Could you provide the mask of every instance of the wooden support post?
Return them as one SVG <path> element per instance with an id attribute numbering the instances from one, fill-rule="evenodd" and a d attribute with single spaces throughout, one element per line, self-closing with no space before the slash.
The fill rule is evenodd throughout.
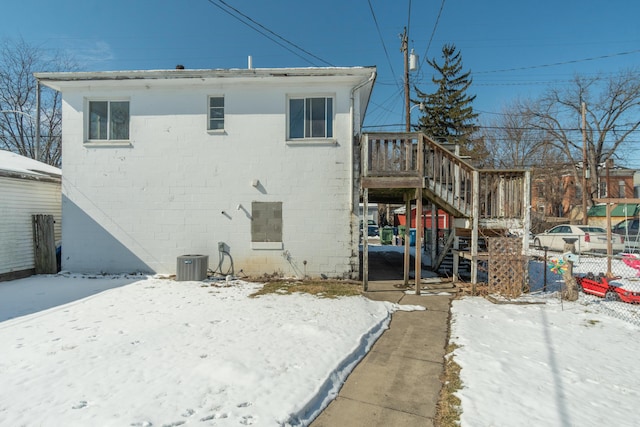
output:
<path id="1" fill-rule="evenodd" d="M 416 192 L 416 231 L 415 254 L 415 294 L 420 296 L 421 290 L 421 278 L 422 264 L 421 260 L 422 246 L 423 223 L 422 194 L 422 189 L 417 187 Z"/>
<path id="2" fill-rule="evenodd" d="M 406 221 L 404 233 L 404 285 L 408 287 L 409 280 L 410 258 L 410 247 L 409 234 L 411 222 L 411 199 L 407 193 L 405 203 L 405 215 Z"/>
<path id="3" fill-rule="evenodd" d="M 433 203 L 431 203 L 431 240 L 430 244 L 431 252 L 431 269 L 434 265 L 434 262 L 438 255 L 438 243 L 439 215 L 437 206 Z"/>
<path id="4" fill-rule="evenodd" d="M 588 225 L 587 208 L 587 198 L 590 191 L 588 187 L 589 166 L 587 156 L 586 122 L 586 104 L 582 101 L 581 108 L 581 117 L 582 139 L 582 156 L 583 154 L 582 166 L 582 225 Z"/>
<path id="5" fill-rule="evenodd" d="M 606 219 L 607 229 L 606 227 L 607 235 L 607 277 L 613 277 L 611 270 L 612 264 L 612 258 L 613 254 L 612 245 L 611 217 L 611 212 L 613 207 L 613 203 L 606 203 Z"/>
<path id="6" fill-rule="evenodd" d="M 606 204 L 607 224 L 607 238 L 610 243 L 611 241 L 610 231 L 611 229 L 611 219 L 610 215 L 613 205 L 621 203 L 624 199 L 624 203 L 631 204 L 640 204 L 640 198 L 629 198 L 625 199 L 607 198 L 598 198 L 593 200 L 595 203 L 599 203 Z M 607 273 L 611 275 L 611 265 L 612 251 L 609 251 L 609 245 L 607 249 L 608 259 L 608 266 Z"/>
<path id="7" fill-rule="evenodd" d="M 524 208 L 523 219 L 523 243 L 522 254 L 526 255 L 528 251 L 529 245 L 530 222 L 531 218 L 530 212 L 531 210 L 531 173 L 528 169 L 525 173 L 523 187 L 524 187 L 523 196 L 524 196 L 523 203 Z M 527 265 L 527 271 L 528 269 L 528 262 Z"/>
<path id="8" fill-rule="evenodd" d="M 363 289 L 365 292 L 368 291 L 368 272 L 369 268 L 368 255 L 368 188 L 365 188 L 363 192 L 363 204 L 362 223 L 362 227 L 361 232 L 363 244 Z"/>
<path id="9" fill-rule="evenodd" d="M 459 237 L 455 233 L 455 228 L 452 224 L 450 232 L 453 237 L 454 241 L 453 246 L 453 267 L 452 271 L 453 277 L 453 283 L 457 282 L 459 275 Z"/>
<path id="10" fill-rule="evenodd" d="M 531 215 L 531 170 L 526 170 L 524 175 L 523 188 L 523 201 L 522 201 L 524 209 L 522 220 L 522 251 L 521 253 L 526 261 L 529 248 L 529 239 Z M 524 264 L 524 272 L 525 278 L 529 278 L 529 262 L 525 261 Z M 546 268 L 545 273 L 546 275 Z M 545 285 L 546 287 L 546 280 Z"/>
<path id="11" fill-rule="evenodd" d="M 480 190 L 479 173 L 477 170 L 472 172 L 473 178 L 472 215 L 471 246 L 470 250 L 471 260 L 471 272 L 472 294 L 476 295 L 476 286 L 478 282 L 478 248 L 479 240 L 478 235 L 480 207 Z"/>

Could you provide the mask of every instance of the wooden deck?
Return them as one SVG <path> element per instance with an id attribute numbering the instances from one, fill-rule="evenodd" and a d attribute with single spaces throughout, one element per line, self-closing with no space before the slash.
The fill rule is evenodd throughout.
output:
<path id="1" fill-rule="evenodd" d="M 526 170 L 478 170 L 457 155 L 454 148 L 438 144 L 424 134 L 416 133 L 366 133 L 361 136 L 361 185 L 364 203 L 372 202 L 398 204 L 405 203 L 409 211 L 412 199 L 421 212 L 423 201 L 431 202 L 454 217 L 456 228 L 469 230 L 472 241 L 469 257 L 475 261 L 482 258 L 478 253 L 478 231 L 482 229 L 520 229 L 525 237 L 529 232 L 530 182 L 530 172 Z M 477 272 L 472 265 L 472 281 L 476 280 Z M 456 248 L 456 241 L 452 238 L 450 250 Z"/>

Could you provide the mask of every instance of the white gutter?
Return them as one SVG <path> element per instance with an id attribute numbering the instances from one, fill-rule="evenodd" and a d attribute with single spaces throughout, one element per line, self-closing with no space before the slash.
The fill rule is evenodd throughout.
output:
<path id="1" fill-rule="evenodd" d="M 362 112 L 361 122 L 366 111 L 373 88 L 373 84 L 377 75 L 376 71 L 374 69 L 368 79 L 355 86 L 351 91 L 350 102 L 351 113 L 350 130 L 349 134 L 350 134 L 349 166 L 350 198 L 350 220 L 353 221 L 353 217 L 355 214 L 355 207 L 354 203 L 355 195 L 354 172 L 354 148 L 355 126 L 355 93 L 367 84 L 371 84 L 371 89 L 369 92 L 369 99 L 367 99 L 365 110 Z M 367 234 L 363 232 L 364 256 L 364 268 L 368 270 L 368 260 L 367 255 L 368 251 L 367 246 Z M 353 244 L 354 239 L 357 244 L 359 238 L 353 236 L 358 236 L 358 233 L 352 234 L 351 234 Z M 366 291 L 367 276 L 366 270 L 363 276 Z M 363 221 L 363 230 L 367 230 L 367 221 Z M 353 223 L 351 223 L 351 228 L 353 232 Z M 366 198 L 365 200 L 365 208 L 366 206 Z"/>

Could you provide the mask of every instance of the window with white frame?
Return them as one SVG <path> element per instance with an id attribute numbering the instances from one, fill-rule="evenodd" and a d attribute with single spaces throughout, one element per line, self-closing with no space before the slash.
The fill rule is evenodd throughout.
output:
<path id="1" fill-rule="evenodd" d="M 210 96 L 208 106 L 208 130 L 220 131 L 224 129 L 224 97 L 220 96 Z"/>
<path id="2" fill-rule="evenodd" d="M 288 136 L 289 139 L 312 139 L 333 138 L 333 98 L 329 97 L 319 97 L 297 98 L 289 97 Z"/>
<path id="3" fill-rule="evenodd" d="M 103 100 L 99 101 L 89 101 L 88 106 L 88 128 L 87 137 L 89 141 L 120 141 L 129 140 L 130 128 L 130 108 L 129 101 L 114 101 Z"/>

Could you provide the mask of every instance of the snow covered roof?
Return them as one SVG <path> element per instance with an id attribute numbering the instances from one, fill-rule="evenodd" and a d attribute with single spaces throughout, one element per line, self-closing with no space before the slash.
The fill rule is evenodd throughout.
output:
<path id="1" fill-rule="evenodd" d="M 9 151 L 4 150 L 0 150 L 0 175 L 14 177 L 31 179 L 48 178 L 60 179 L 62 174 L 61 169 Z"/>

